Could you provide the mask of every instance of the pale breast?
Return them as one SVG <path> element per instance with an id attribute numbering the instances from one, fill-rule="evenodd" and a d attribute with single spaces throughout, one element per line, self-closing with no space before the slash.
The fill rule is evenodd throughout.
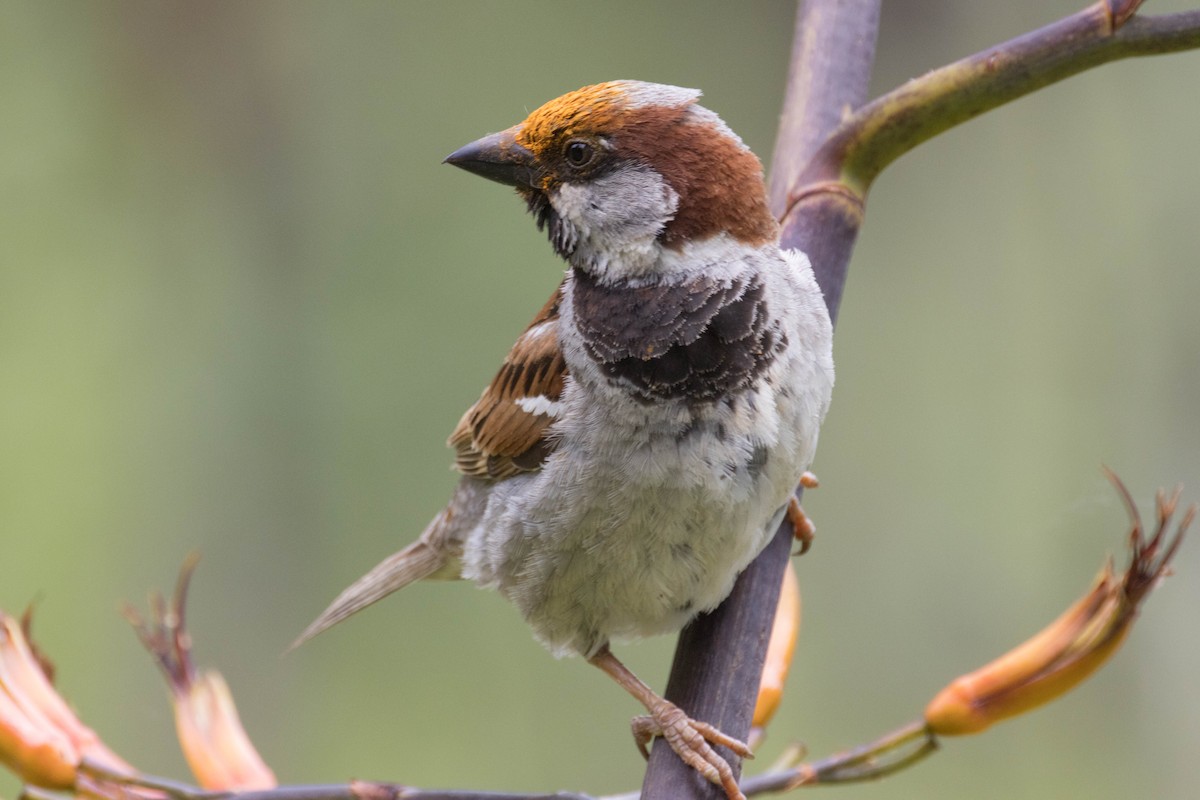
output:
<path id="1" fill-rule="evenodd" d="M 666 381 L 633 370 L 604 368 L 628 359 L 635 338 L 623 343 L 615 326 L 591 325 L 605 333 L 605 343 L 580 331 L 589 327 L 573 318 L 578 306 L 566 309 L 562 345 L 571 375 L 563 391 L 563 412 L 553 429 L 559 443 L 540 472 L 497 483 L 464 568 L 467 577 L 500 590 L 516 604 L 537 635 L 555 654 L 591 653 L 610 639 L 634 638 L 677 629 L 697 613 L 715 607 L 728 593 L 736 576 L 765 545 L 797 480 L 812 458 L 832 379 L 827 337 L 813 347 L 786 347 L 810 338 L 812 323 L 797 311 L 796 297 L 807 289 L 771 273 L 714 283 L 721 303 L 692 297 L 659 304 L 662 320 L 676 329 L 675 336 L 651 331 L 639 337 L 666 354 L 699 342 L 728 305 L 736 306 L 722 331 L 729 352 L 717 356 L 685 354 L 688 367 Z M 677 391 L 680 382 L 720 388 L 702 398 Z M 708 324 L 692 325 L 688 315 L 707 315 Z M 573 300 L 568 286 L 563 305 Z"/>
<path id="2" fill-rule="evenodd" d="M 769 523 L 790 492 L 799 473 L 799 453 L 764 444 L 753 428 L 749 406 L 774 406 L 778 400 L 758 390 L 689 421 L 643 420 L 642 424 L 606 428 L 606 434 L 557 450 L 539 476 L 519 479 L 529 485 L 501 501 L 505 509 L 483 528 L 491 543 L 491 561 L 473 576 L 485 576 L 517 605 L 540 639 L 557 653 L 590 653 L 610 639 L 629 639 L 676 630 L 695 614 L 716 606 L 728 593 L 735 577 L 763 547 L 774 527 Z"/>

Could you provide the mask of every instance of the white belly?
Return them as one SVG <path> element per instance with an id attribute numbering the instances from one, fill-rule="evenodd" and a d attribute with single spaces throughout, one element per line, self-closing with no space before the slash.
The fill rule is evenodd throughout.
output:
<path id="1" fill-rule="evenodd" d="M 782 359 L 759 389 L 689 411 L 683 403 L 664 406 L 596 401 L 594 393 L 606 388 L 571 386 L 566 399 L 575 407 L 561 442 L 541 472 L 497 484 L 467 552 L 463 576 L 499 590 L 514 602 L 544 644 L 557 654 L 590 654 L 611 639 L 629 639 L 677 630 L 697 613 L 713 608 L 730 593 L 734 579 L 764 547 L 777 526 L 782 509 L 813 454 L 828 387 L 802 366 Z"/>
<path id="2" fill-rule="evenodd" d="M 753 257 L 721 250 L 723 239 L 712 240 L 714 271 L 761 270 L 770 304 L 790 345 L 757 376 L 750 389 L 690 407 L 682 398 L 639 402 L 592 366 L 577 334 L 559 336 L 569 371 L 553 432 L 559 443 L 540 471 L 494 483 L 478 523 L 468 532 L 462 576 L 499 590 L 514 602 L 542 642 L 557 655 L 591 654 L 611 639 L 628 639 L 676 630 L 696 614 L 714 608 L 730 593 L 734 579 L 766 545 L 802 472 L 811 464 L 833 383 L 830 323 L 807 260 L 802 254 L 767 247 Z M 572 332 L 571 283 L 566 284 L 562 306 L 562 330 Z M 688 251 L 686 260 L 698 263 L 698 253 Z"/>

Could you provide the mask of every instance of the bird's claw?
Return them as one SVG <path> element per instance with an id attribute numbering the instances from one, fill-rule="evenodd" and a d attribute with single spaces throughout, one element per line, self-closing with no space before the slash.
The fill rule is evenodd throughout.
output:
<path id="1" fill-rule="evenodd" d="M 664 700 L 652 710 L 651 715 L 632 718 L 631 726 L 635 741 L 644 758 L 649 758 L 648 744 L 656 737 L 663 737 L 684 763 L 697 771 L 708 781 L 723 788 L 729 800 L 746 800 L 738 786 L 733 771 L 727 761 L 714 750 L 712 745 L 723 746 L 742 758 L 753 758 L 753 753 L 746 744 L 725 734 L 708 723 L 690 718 L 678 707 Z"/>
<path id="2" fill-rule="evenodd" d="M 810 548 L 815 537 L 815 527 L 804 511 L 798 499 L 793 495 L 789 500 L 786 513 L 786 518 L 792 525 L 795 539 L 799 544 L 799 550 L 793 555 L 803 555 Z"/>

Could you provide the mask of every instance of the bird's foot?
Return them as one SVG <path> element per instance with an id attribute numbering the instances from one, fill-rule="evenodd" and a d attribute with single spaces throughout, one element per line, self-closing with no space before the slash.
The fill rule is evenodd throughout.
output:
<path id="1" fill-rule="evenodd" d="M 799 549 L 795 555 L 801 555 L 809 550 L 815 537 L 815 526 L 806 514 L 797 498 L 793 495 L 789 501 L 786 512 L 786 518 L 792 525 L 795 539 L 799 544 Z"/>
<path id="2" fill-rule="evenodd" d="M 753 758 L 753 754 L 746 744 L 725 734 L 710 724 L 688 717 L 680 708 L 665 700 L 661 699 L 650 708 L 651 715 L 634 717 L 631 726 L 636 743 L 643 756 L 649 758 L 648 745 L 654 737 L 663 737 L 678 756 L 710 782 L 723 788 L 729 800 L 745 800 L 729 763 L 713 749 L 713 745 L 723 746 L 742 758 Z"/>

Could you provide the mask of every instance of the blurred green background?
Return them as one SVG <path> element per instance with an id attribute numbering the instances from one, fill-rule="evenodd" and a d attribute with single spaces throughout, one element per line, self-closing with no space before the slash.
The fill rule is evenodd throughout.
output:
<path id="1" fill-rule="evenodd" d="M 287 783 L 382 778 L 423 786 L 610 792 L 634 788 L 643 769 L 625 726 L 636 704 L 587 665 L 550 659 L 503 600 L 465 585 L 420 585 L 282 659 L 283 648 L 341 588 L 417 533 L 454 485 L 444 438 L 557 281 L 561 267 L 515 196 L 439 163 L 454 147 L 515 122 L 546 99 L 595 80 L 629 77 L 693 86 L 766 159 L 772 148 L 794 13 L 790 2 L 522 3 L 48 2 L 5 4 L 0 53 L 0 605 L 13 612 L 38 599 L 37 635 L 59 664 L 61 689 L 112 746 L 150 773 L 185 776 L 160 678 L 117 614 L 119 602 L 171 584 L 186 552 L 203 552 L 190 606 L 198 660 L 225 672 L 260 750 Z M 755 769 L 770 763 L 788 739 L 804 739 L 818 756 L 866 740 L 914 717 L 940 685 L 1033 633 L 1083 591 L 1107 554 L 1121 551 L 1126 518 L 1098 467 L 1109 463 L 1147 505 L 1156 486 L 1185 482 L 1189 500 L 1200 500 L 1200 103 L 1200 53 L 1106 66 L 1002 109 L 919 148 L 878 181 L 853 264 L 837 337 L 838 387 L 816 467 L 824 486 L 805 500 L 820 529 L 816 548 L 799 563 L 806 619 L 788 696 Z M 1191 541 L 1116 662 L 1062 703 L 969 740 L 947 741 L 944 753 L 906 775 L 838 792 L 838 798 L 1190 798 L 1200 785 L 1200 542 Z M 1076 10 L 1076 1 L 894 0 L 885 4 L 875 91 Z M 674 642 L 667 638 L 618 650 L 649 683 L 662 688 Z M 1148 4 L 1148 14 L 1188 7 L 1178 1 Z"/>

